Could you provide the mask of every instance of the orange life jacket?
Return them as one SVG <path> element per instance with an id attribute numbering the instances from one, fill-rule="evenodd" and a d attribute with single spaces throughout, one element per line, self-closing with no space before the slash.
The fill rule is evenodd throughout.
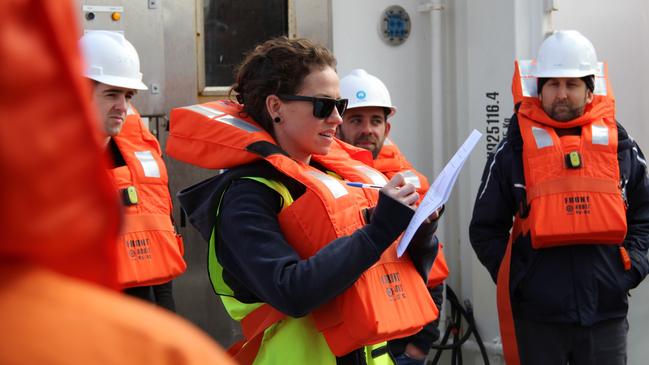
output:
<path id="1" fill-rule="evenodd" d="M 613 115 L 595 114 L 596 110 L 590 110 L 590 121 L 581 127 L 581 136 L 574 135 L 558 137 L 555 129 L 529 118 L 542 111 L 538 106 L 529 103 L 521 106 L 518 115 L 519 124 L 523 141 L 523 160 L 529 216 L 525 219 L 529 220 L 532 247 L 536 248 L 580 244 L 621 244 L 626 234 L 626 210 L 620 186 L 619 168 L 617 160 L 617 128 Z M 612 113 L 614 108 L 605 108 Z"/>
<path id="2" fill-rule="evenodd" d="M 375 205 L 378 198 L 377 190 L 349 187 L 338 179 L 310 166 L 294 160 L 281 153 L 266 153 L 279 150 L 272 137 L 250 119 L 241 116 L 241 105 L 228 101 L 219 101 L 172 110 L 167 152 L 172 157 L 192 164 L 210 168 L 230 168 L 264 158 L 279 171 L 304 185 L 307 191 L 279 213 L 278 220 L 286 239 L 303 258 L 310 257 L 336 238 L 351 234 L 365 224 L 364 210 Z M 427 323 L 435 319 L 438 313 L 426 289 L 425 284 L 407 256 L 396 258 L 396 242 L 383 253 L 378 262 L 364 273 L 348 290 L 312 313 L 316 326 L 323 334 L 332 352 L 339 356 L 363 346 L 416 333 Z M 346 180 L 375 184 L 383 184 L 387 181 L 382 174 L 365 164 L 350 158 L 347 149 L 352 148 L 335 139 L 329 154 L 311 156 L 313 160 Z M 242 322 L 243 328 L 260 327 L 253 332 L 257 334 L 284 316 L 266 304 L 249 314 Z"/>
<path id="3" fill-rule="evenodd" d="M 0 25 L 0 163 L 2 170 L 0 225 L 0 320 L 3 334 L 0 343 L 0 364 L 116 365 L 161 364 L 187 365 L 208 364 L 230 365 L 234 364 L 206 334 L 177 316 L 116 292 L 115 245 L 121 220 L 120 204 L 109 174 L 109 165 L 102 151 L 99 123 L 91 99 L 90 82 L 82 76 L 84 70 L 80 53 L 77 3 L 73 1 L 34 0 L 30 1 L 0 1 L 0 12 L 4 17 Z"/>
<path id="4" fill-rule="evenodd" d="M 520 104 L 517 115 L 523 142 L 523 162 L 526 188 L 527 206 L 516 215 L 503 260 L 500 266 L 497 282 L 497 297 L 501 336 L 505 360 L 508 365 L 520 364 L 510 299 L 510 266 L 512 245 L 520 235 L 530 234 L 532 246 L 537 249 L 564 245 L 585 244 L 621 244 L 626 234 L 626 208 L 619 185 L 620 180 L 617 156 L 617 129 L 614 117 L 615 113 L 614 98 L 607 78 L 605 65 L 600 63 L 600 71 L 596 76 L 592 103 L 586 106 L 582 116 L 566 122 L 553 121 L 543 110 L 536 91 L 537 79 L 531 76 L 533 61 L 516 61 L 512 89 L 515 104 Z M 568 128 L 581 127 L 581 136 L 558 136 L 554 128 Z M 625 267 L 631 268 L 625 249 L 620 245 L 620 251 Z"/>
<path id="5" fill-rule="evenodd" d="M 111 169 L 115 184 L 122 194 L 124 199 L 125 225 L 117 244 L 118 279 L 123 288 L 129 287 L 160 284 L 169 281 L 185 271 L 187 265 L 183 259 L 183 244 L 181 236 L 176 233 L 171 219 L 172 203 L 168 187 L 168 179 L 166 167 L 162 159 L 159 143 L 143 124 L 139 115 L 135 110 L 130 110 L 120 134 L 113 137 L 127 165 Z"/>
<path id="6" fill-rule="evenodd" d="M 416 171 L 394 143 L 388 138 L 386 138 L 384 144 L 377 157 L 373 162 L 373 167 L 385 174 L 388 178 L 392 178 L 395 174 L 400 173 L 403 175 L 407 183 L 413 184 L 417 189 L 421 200 L 429 188 L 429 183 L 427 178 L 422 174 Z"/>
<path id="7" fill-rule="evenodd" d="M 0 9 L 5 16 L 0 26 L 0 120 L 0 164 L 2 172 L 0 223 L 0 267 L 6 267 L 8 263 L 28 263 L 76 278 L 112 288 L 116 287 L 114 254 L 110 246 L 121 224 L 118 202 L 107 172 L 108 164 L 100 153 L 100 136 L 96 113 L 92 104 L 89 82 L 82 77 L 83 68 L 75 25 L 79 17 L 68 2 L 33 1 L 27 2 L 3 2 Z M 16 346 L 12 350 L 22 356 L 20 362 L 52 362 L 43 357 L 38 360 L 26 356 L 36 354 L 33 346 Z M 2 289 L 12 298 L 11 291 L 22 276 L 3 273 Z M 37 314 L 30 311 L 30 315 L 18 314 L 15 319 L 30 319 Z M 7 331 L 6 323 L 4 315 L 0 320 Z M 35 23 L 27 14 L 40 19 Z M 9 337 L 21 337 L 14 332 Z M 24 342 L 34 342 L 32 337 Z"/>
<path id="8" fill-rule="evenodd" d="M 376 159 L 373 160 L 373 167 L 385 174 L 390 180 L 396 173 L 401 173 L 405 178 L 407 182 L 414 185 L 420 195 L 420 203 L 428 190 L 429 186 L 428 179 L 422 174 L 416 171 L 394 143 L 389 138 L 385 138 L 385 142 Z M 445 259 L 442 243 L 440 241 L 438 254 L 431 268 L 428 279 L 428 287 L 433 288 L 441 284 L 449 276 L 449 269 Z"/>

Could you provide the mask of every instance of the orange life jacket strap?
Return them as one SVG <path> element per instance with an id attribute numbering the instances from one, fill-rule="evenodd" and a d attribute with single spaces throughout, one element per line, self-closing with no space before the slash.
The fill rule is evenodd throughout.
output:
<path id="1" fill-rule="evenodd" d="M 615 182 L 605 179 L 601 179 L 586 177 L 563 177 L 557 179 L 541 182 L 528 188 L 527 193 L 528 202 L 531 202 L 535 198 L 541 196 L 566 192 L 583 191 L 602 193 L 608 193 L 615 194 L 619 192 L 619 189 Z"/>
<path id="2" fill-rule="evenodd" d="M 229 348 L 228 352 L 239 364 L 244 365 L 252 364 L 260 348 L 265 330 L 285 317 L 285 315 L 268 304 L 264 304 L 259 307 L 248 314 L 241 322 L 244 339 L 236 343 Z"/>
<path id="3" fill-rule="evenodd" d="M 499 323 L 505 361 L 506 365 L 520 365 L 520 360 L 511 305 L 510 294 L 510 276 L 511 254 L 513 243 L 517 237 L 529 231 L 529 222 L 526 220 L 522 220 L 517 217 L 514 222 L 514 225 L 508 241 L 505 254 L 501 262 L 498 274 L 497 283 L 497 304 L 499 319 Z"/>
<path id="4" fill-rule="evenodd" d="M 261 346 L 262 341 L 263 337 L 263 332 L 250 340 L 243 339 L 234 344 L 229 348 L 228 347 L 227 353 L 235 360 L 237 364 L 242 365 L 252 365 L 258 353 Z"/>
<path id="5" fill-rule="evenodd" d="M 171 223 L 171 219 L 169 215 L 161 214 L 139 214 L 137 215 L 128 215 L 125 221 L 125 226 L 123 232 L 124 233 L 147 231 L 174 231 L 173 225 Z"/>
<path id="6" fill-rule="evenodd" d="M 632 262 L 631 260 L 628 252 L 624 246 L 620 246 L 619 249 L 620 255 L 625 271 L 627 271 L 631 270 L 632 266 Z"/>

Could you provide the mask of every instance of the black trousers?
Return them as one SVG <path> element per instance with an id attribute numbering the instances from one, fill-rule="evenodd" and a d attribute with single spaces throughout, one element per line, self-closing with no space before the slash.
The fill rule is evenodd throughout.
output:
<path id="1" fill-rule="evenodd" d="M 172 281 L 169 282 L 152 286 L 145 286 L 126 288 L 123 292 L 131 296 L 145 300 L 167 309 L 175 313 L 175 303 L 172 290 Z"/>
<path id="2" fill-rule="evenodd" d="M 627 361 L 626 349 L 627 345 L 628 323 L 626 318 L 619 318 L 598 323 L 591 327 L 587 327 L 571 324 L 546 323 L 523 320 L 519 319 L 515 320 L 516 333 L 521 361 L 521 365 L 625 365 Z"/>

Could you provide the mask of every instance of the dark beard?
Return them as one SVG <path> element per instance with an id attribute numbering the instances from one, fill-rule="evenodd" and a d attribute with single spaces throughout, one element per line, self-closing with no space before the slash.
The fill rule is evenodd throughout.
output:
<path id="1" fill-rule="evenodd" d="M 373 159 L 376 159 L 381 149 L 383 144 L 378 141 L 374 141 L 373 139 L 361 138 L 352 141 L 348 138 L 347 138 L 341 128 L 339 127 L 337 132 L 338 134 L 338 138 L 357 147 L 366 149 L 364 147 L 360 147 L 356 144 L 362 141 L 369 141 L 375 143 L 376 147 L 376 149 L 372 150 L 367 149 L 372 153 Z"/>
<path id="2" fill-rule="evenodd" d="M 583 115 L 586 103 L 586 99 L 585 97 L 582 104 L 571 109 L 569 105 L 565 103 L 552 105 L 552 109 L 550 111 L 549 116 L 554 120 L 563 122 L 572 120 L 577 118 Z M 568 111 L 560 113 L 555 110 L 559 106 L 568 106 Z"/>

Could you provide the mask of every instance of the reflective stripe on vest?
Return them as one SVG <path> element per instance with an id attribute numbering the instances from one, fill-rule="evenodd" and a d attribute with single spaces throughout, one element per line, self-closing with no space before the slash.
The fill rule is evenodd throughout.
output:
<path id="1" fill-rule="evenodd" d="M 419 178 L 417 174 L 410 170 L 406 170 L 399 172 L 404 176 L 406 184 L 407 183 L 409 183 L 415 186 L 415 188 L 419 189 L 423 186 L 422 185 Z"/>
<path id="2" fill-rule="evenodd" d="M 337 199 L 349 193 L 348 192 L 341 182 L 337 179 L 327 174 L 323 173 L 319 171 L 309 171 L 306 173 L 314 177 L 324 184 L 328 188 L 329 192 L 333 195 L 334 199 Z"/>
<path id="3" fill-rule="evenodd" d="M 159 166 L 157 162 L 154 158 L 151 151 L 135 151 L 134 154 L 137 159 L 140 163 L 144 172 L 144 176 L 151 177 L 160 178 L 160 170 Z"/>
<path id="4" fill-rule="evenodd" d="M 591 124 L 592 142 L 593 144 L 604 145 L 609 145 L 609 131 L 607 127 L 603 125 Z M 537 148 L 542 148 L 554 145 L 553 144 L 553 141 L 549 133 L 543 128 L 533 126 L 532 129 L 533 134 L 536 144 Z"/>
<path id="5" fill-rule="evenodd" d="M 188 109 L 208 117 L 218 122 L 224 123 L 248 132 L 259 132 L 262 130 L 256 126 L 249 123 L 243 120 L 227 114 L 207 106 L 201 105 L 193 105 L 182 108 L 184 109 Z"/>
<path id="6" fill-rule="evenodd" d="M 353 167 L 366 176 L 371 180 L 373 184 L 381 186 L 385 185 L 387 182 L 384 175 L 380 173 L 376 170 L 365 165 L 357 165 Z"/>
<path id="7" fill-rule="evenodd" d="M 536 127 L 532 127 L 532 130 L 536 145 L 537 148 L 541 148 L 548 147 L 553 145 L 553 142 L 551 137 L 549 133 L 543 128 Z"/>
<path id="8" fill-rule="evenodd" d="M 215 109 L 209 107 L 204 105 L 190 105 L 192 106 L 188 106 L 181 108 L 183 109 L 187 109 L 205 116 L 211 119 L 213 119 L 218 116 L 224 115 L 225 113 Z"/>
<path id="9" fill-rule="evenodd" d="M 593 144 L 604 145 L 608 145 L 609 143 L 609 130 L 606 126 L 598 125 L 593 124 L 591 127 L 592 133 L 592 142 Z"/>

